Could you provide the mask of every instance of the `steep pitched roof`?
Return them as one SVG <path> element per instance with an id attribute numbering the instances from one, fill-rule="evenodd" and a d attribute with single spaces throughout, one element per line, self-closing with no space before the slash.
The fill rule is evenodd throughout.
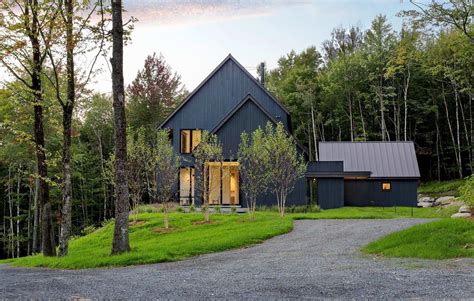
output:
<path id="1" fill-rule="evenodd" d="M 162 123 L 159 127 L 163 127 L 182 107 L 186 105 L 186 104 L 219 70 L 230 60 L 244 72 L 252 81 L 256 83 L 258 87 L 259 87 L 285 112 L 289 115 L 289 111 L 269 92 L 266 88 L 262 86 L 260 82 L 253 77 L 230 53 L 202 82 L 188 95 L 185 99 Z"/>
<path id="2" fill-rule="evenodd" d="M 371 172 L 371 178 L 419 178 L 420 174 L 413 142 L 319 142 L 319 155 L 321 161 L 344 161 L 344 172 L 354 172 L 367 171 Z"/>
<path id="3" fill-rule="evenodd" d="M 234 115 L 249 101 L 255 104 L 257 108 L 259 108 L 264 114 L 272 123 L 276 125 L 279 121 L 274 118 L 254 97 L 250 94 L 249 94 L 243 98 L 235 108 L 214 127 L 211 131 L 211 133 L 216 134 L 232 117 Z M 294 138 L 295 142 L 297 145 L 303 152 L 308 153 L 306 147 L 302 145 L 299 141 Z M 292 136 L 290 132 L 285 128 L 285 130 L 289 136 Z"/>

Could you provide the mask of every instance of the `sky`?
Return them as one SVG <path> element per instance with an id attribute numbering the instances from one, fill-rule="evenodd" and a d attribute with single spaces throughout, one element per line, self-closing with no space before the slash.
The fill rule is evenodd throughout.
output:
<path id="1" fill-rule="evenodd" d="M 230 53 L 252 73 L 256 72 L 255 67 L 261 62 L 266 62 L 267 69 L 276 67 L 278 58 L 293 50 L 300 51 L 310 46 L 316 46 L 319 50 L 323 41 L 329 38 L 333 28 L 340 26 L 348 27 L 352 25 L 358 25 L 364 30 L 370 27 L 371 20 L 378 14 L 385 14 L 395 29 L 399 29 L 403 20 L 395 15 L 402 9 L 412 8 L 408 0 L 248 0 L 123 0 L 126 11 L 124 23 L 132 16 L 139 18 L 131 35 L 132 41 L 124 49 L 124 76 L 127 85 L 133 80 L 148 54 L 161 53 L 173 70 L 180 74 L 187 89 L 191 91 Z M 91 88 L 106 93 L 111 92 L 111 82 L 109 68 L 104 57 L 101 65 L 103 72 L 96 76 Z"/>

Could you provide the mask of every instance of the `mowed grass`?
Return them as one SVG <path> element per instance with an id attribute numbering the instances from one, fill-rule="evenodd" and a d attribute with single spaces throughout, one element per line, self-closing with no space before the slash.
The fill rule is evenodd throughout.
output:
<path id="1" fill-rule="evenodd" d="M 138 222 L 130 227 L 130 236 L 131 252 L 114 256 L 110 256 L 114 224 L 110 223 L 88 235 L 74 239 L 70 242 L 69 255 L 62 258 L 38 255 L 0 261 L 0 263 L 8 263 L 15 266 L 56 268 L 65 269 L 74 269 L 123 266 L 175 261 L 203 254 L 243 247 L 259 243 L 274 236 L 283 234 L 293 230 L 293 219 L 364 219 L 415 218 L 440 218 L 447 217 L 456 211 L 458 207 L 434 208 L 422 208 L 392 207 L 388 208 L 372 207 L 343 207 L 343 208 L 324 210 L 320 212 L 306 213 L 289 213 L 284 218 L 280 218 L 277 212 L 257 212 L 255 220 L 251 221 L 247 214 L 211 214 L 211 224 L 200 224 L 203 220 L 203 213 L 171 213 L 170 221 L 171 232 L 163 232 L 163 217 L 161 213 L 151 212 L 137 214 Z"/>
<path id="2" fill-rule="evenodd" d="M 404 230 L 392 233 L 380 239 L 370 243 L 361 250 L 366 253 L 375 254 L 391 257 L 403 257 L 433 259 L 442 259 L 464 257 L 474 257 L 474 221 L 469 219 L 444 219 L 424 224 L 420 224 Z"/>
<path id="3" fill-rule="evenodd" d="M 288 217 L 281 218 L 272 213 L 257 213 L 256 220 L 250 221 L 247 215 L 225 215 L 215 214 L 211 215 L 212 224 L 195 224 L 195 222 L 203 221 L 203 214 L 195 213 L 174 213 L 170 215 L 170 227 L 174 227 L 174 231 L 167 233 L 156 233 L 156 229 L 162 230 L 163 224 L 162 214 L 156 213 L 144 213 L 138 215 L 138 220 L 143 222 L 130 227 L 130 236 L 131 252 L 114 256 L 110 255 L 113 231 L 113 222 L 88 235 L 70 241 L 69 255 L 63 258 L 51 257 L 46 257 L 39 255 L 7 260 L 2 262 L 17 266 L 74 269 L 121 266 L 156 263 L 180 260 L 198 255 L 226 250 L 256 244 L 276 235 L 284 234 L 292 230 L 292 219 Z"/>
<path id="4" fill-rule="evenodd" d="M 305 213 L 295 213 L 289 215 L 295 219 L 380 219 L 403 218 L 442 218 L 449 217 L 458 211 L 458 206 L 449 206 L 447 207 L 437 207 L 423 208 L 401 207 L 345 207 L 334 209 L 321 210 L 321 212 Z"/>

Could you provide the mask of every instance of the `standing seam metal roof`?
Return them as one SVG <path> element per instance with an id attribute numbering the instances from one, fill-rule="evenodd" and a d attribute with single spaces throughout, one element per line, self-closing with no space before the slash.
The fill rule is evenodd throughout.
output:
<path id="1" fill-rule="evenodd" d="M 320 161 L 344 161 L 344 171 L 350 172 L 367 171 L 371 171 L 371 178 L 419 178 L 420 174 L 417 161 L 414 144 L 413 142 L 319 142 Z"/>

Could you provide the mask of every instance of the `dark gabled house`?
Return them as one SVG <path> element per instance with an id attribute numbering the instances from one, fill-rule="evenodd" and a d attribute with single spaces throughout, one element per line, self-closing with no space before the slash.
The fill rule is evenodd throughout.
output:
<path id="1" fill-rule="evenodd" d="M 264 128 L 268 121 L 275 124 L 281 122 L 291 135 L 291 125 L 289 111 L 253 77 L 239 62 L 229 54 L 160 126 L 169 129 L 175 151 L 181 155 L 182 159 L 179 178 L 179 186 L 177 190 L 181 205 L 195 204 L 199 206 L 201 201 L 194 191 L 194 161 L 191 154 L 193 149 L 200 142 L 202 130 L 216 134 L 222 143 L 225 159 L 221 169 L 219 164 L 210 163 L 209 185 L 214 185 L 209 200 L 209 205 L 228 205 L 247 206 L 243 195 L 240 191 L 238 162 L 236 158 L 240 141 L 240 136 L 243 131 L 250 133 L 259 127 Z M 303 177 L 297 182 L 293 191 L 289 196 L 287 201 L 287 205 L 303 205 L 307 204 L 306 193 L 306 183 Z M 276 205 L 275 197 L 271 195 L 261 195 L 258 199 L 258 205 Z M 305 154 L 304 148 L 298 144 L 298 149 Z"/>
<path id="2" fill-rule="evenodd" d="M 319 149 L 320 161 L 309 163 L 306 175 L 308 179 L 317 179 L 319 205 L 324 209 L 346 206 L 417 206 L 417 188 L 420 176 L 415 150 L 413 142 L 319 142 Z"/>
<path id="3" fill-rule="evenodd" d="M 259 127 L 264 128 L 268 121 L 274 124 L 281 122 L 291 136 L 291 122 L 288 110 L 258 81 L 237 61 L 229 54 L 162 124 L 161 128 L 169 128 L 174 149 L 181 157 L 181 164 L 177 194 L 181 205 L 194 204 L 198 206 L 202 203 L 200 197 L 195 193 L 193 149 L 200 143 L 202 130 L 217 134 L 223 146 L 225 161 L 222 165 L 210 162 L 209 185 L 213 185 L 209 198 L 209 205 L 233 205 L 246 207 L 246 202 L 240 190 L 239 167 L 236 159 L 241 132 L 251 133 Z M 319 147 L 319 162 L 309 162 L 305 178 L 298 180 L 292 193 L 288 196 L 287 205 L 307 205 L 310 201 L 309 182 L 317 180 L 317 202 L 323 209 L 347 206 L 416 206 L 416 197 L 419 173 L 413 142 L 320 142 Z M 263 193 L 258 199 L 258 205 L 276 205 L 275 196 Z M 307 158 L 306 149 L 297 142 L 299 151 Z"/>

